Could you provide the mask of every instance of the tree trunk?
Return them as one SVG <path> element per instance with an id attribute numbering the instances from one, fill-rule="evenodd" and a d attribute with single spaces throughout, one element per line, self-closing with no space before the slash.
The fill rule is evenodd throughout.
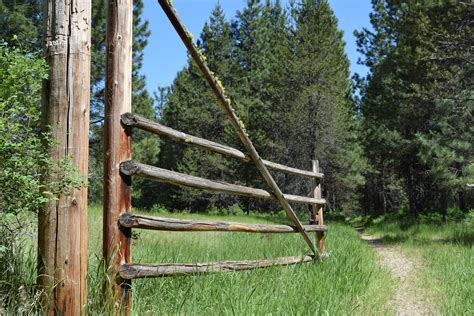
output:
<path id="1" fill-rule="evenodd" d="M 45 46 L 46 58 L 49 65 L 49 79 L 45 81 L 43 91 L 44 112 L 43 129 L 49 132 L 54 143 L 47 149 L 59 168 L 64 159 L 70 159 L 79 175 L 87 179 L 90 87 L 90 38 L 91 2 L 87 0 L 70 1 L 58 0 L 48 0 L 46 8 L 46 41 Z M 48 314 L 61 314 L 79 315 L 87 302 L 87 293 L 86 278 L 88 257 L 87 248 L 87 188 L 83 187 L 61 194 L 57 199 L 48 202 L 38 215 L 38 286 L 43 292 L 42 301 Z M 61 180 L 57 174 L 52 174 L 46 177 L 45 187 L 48 192 L 51 182 Z"/>
<path id="2" fill-rule="evenodd" d="M 448 199 L 446 191 L 442 191 L 444 192 L 441 192 L 440 203 L 442 219 L 443 223 L 445 223 L 447 218 L 447 217 Z"/>
<path id="3" fill-rule="evenodd" d="M 416 190 L 416 183 L 413 168 L 411 164 L 413 163 L 410 158 L 406 160 L 407 165 L 406 169 L 407 171 L 406 176 L 407 182 L 406 191 L 408 196 L 409 206 L 409 211 L 412 218 L 412 219 L 416 219 L 417 218 L 419 209 L 418 208 L 418 204 Z"/>
<path id="4" fill-rule="evenodd" d="M 465 193 L 461 188 L 458 192 L 458 203 L 459 209 L 463 212 L 467 212 L 467 209 L 465 199 Z"/>

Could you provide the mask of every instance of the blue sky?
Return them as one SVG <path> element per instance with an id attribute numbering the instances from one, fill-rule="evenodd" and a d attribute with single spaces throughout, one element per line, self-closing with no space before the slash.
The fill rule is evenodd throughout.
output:
<path id="1" fill-rule="evenodd" d="M 156 0 L 144 0 L 144 19 L 148 20 L 151 32 L 148 45 L 144 52 L 144 66 L 141 72 L 147 76 L 147 88 L 150 93 L 154 92 L 158 86 L 166 86 L 171 84 L 177 73 L 186 65 L 187 57 L 185 48 L 161 9 Z M 343 30 L 346 43 L 346 51 L 350 60 L 352 73 L 366 74 L 367 70 L 364 66 L 357 65 L 357 59 L 362 56 L 356 51 L 355 37 L 353 35 L 354 30 L 360 30 L 364 27 L 370 26 L 369 15 L 371 8 L 371 0 L 329 0 L 332 7 L 339 21 L 339 28 Z M 198 37 L 205 23 L 218 0 L 174 0 L 173 4 L 176 8 L 181 18 L 191 33 Z M 246 5 L 246 0 L 219 0 L 228 20 L 233 18 L 237 10 L 241 10 Z M 282 4 L 286 4 L 289 0 L 282 0 Z"/>

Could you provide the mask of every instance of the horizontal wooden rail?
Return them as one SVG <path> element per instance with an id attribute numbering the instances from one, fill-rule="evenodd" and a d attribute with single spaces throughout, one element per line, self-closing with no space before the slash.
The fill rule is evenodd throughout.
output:
<path id="1" fill-rule="evenodd" d="M 121 116 L 122 123 L 127 126 L 138 128 L 158 135 L 166 137 L 174 141 L 184 143 L 188 145 L 197 147 L 228 156 L 247 162 L 251 162 L 252 161 L 250 157 L 241 151 L 234 148 L 184 133 L 162 125 L 138 115 L 130 113 L 126 113 Z M 323 178 L 324 175 L 321 173 L 303 170 L 291 167 L 265 160 L 263 160 L 263 164 L 272 169 L 297 175 L 318 178 Z"/>
<path id="2" fill-rule="evenodd" d="M 229 261 L 206 263 L 196 263 L 160 264 L 155 265 L 147 264 L 125 264 L 120 267 L 119 272 L 120 277 L 127 280 L 140 278 L 161 277 L 212 273 L 254 269 L 274 266 L 289 265 L 313 261 L 315 257 L 307 256 L 293 256 L 289 257 L 283 257 L 272 259 L 233 261 Z"/>
<path id="3" fill-rule="evenodd" d="M 232 232 L 268 233 L 298 233 L 298 230 L 293 226 L 288 225 L 266 224 L 254 224 L 220 221 L 211 221 L 193 220 L 179 219 L 159 217 L 140 215 L 128 213 L 123 213 L 119 219 L 120 226 L 131 228 L 138 228 L 154 230 L 177 231 L 209 231 Z M 327 227 L 323 225 L 303 225 L 306 232 L 319 232 L 326 231 Z"/>
<path id="4" fill-rule="evenodd" d="M 123 174 L 131 176 L 136 176 L 170 184 L 191 187 L 204 190 L 238 195 L 263 199 L 272 199 L 276 200 L 275 196 L 271 193 L 265 190 L 210 180 L 164 169 L 139 163 L 131 160 L 125 161 L 120 164 L 120 170 Z M 319 205 L 325 204 L 325 200 L 294 195 L 284 194 L 285 199 L 291 202 L 304 204 Z"/>
<path id="5" fill-rule="evenodd" d="M 276 182 L 264 164 L 262 159 L 251 141 L 243 123 L 238 116 L 233 108 L 231 99 L 226 95 L 223 85 L 217 77 L 209 68 L 203 54 L 201 53 L 199 49 L 194 43 L 192 38 L 184 25 L 178 16 L 176 11 L 172 6 L 171 0 L 157 0 L 185 45 L 190 55 L 208 83 L 217 98 L 220 102 L 221 107 L 225 111 L 230 122 L 238 136 L 262 177 L 274 195 L 275 199 L 280 203 L 288 217 L 293 223 L 301 234 L 303 238 L 314 254 L 318 253 L 317 252 L 313 242 L 304 230 L 300 221 Z"/>

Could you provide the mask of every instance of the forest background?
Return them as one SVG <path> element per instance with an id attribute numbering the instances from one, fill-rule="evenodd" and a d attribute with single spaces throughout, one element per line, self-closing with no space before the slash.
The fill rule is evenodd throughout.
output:
<path id="1" fill-rule="evenodd" d="M 366 77 L 351 76 L 342 33 L 329 3 L 324 0 L 300 0 L 283 7 L 279 1 L 248 1 L 246 7 L 229 19 L 217 3 L 196 42 L 206 56 L 211 69 L 219 76 L 236 105 L 236 109 L 257 149 L 265 159 L 308 170 L 312 159 L 318 159 L 325 176 L 323 188 L 330 213 L 348 215 L 357 213 L 375 215 L 399 212 L 410 218 L 428 215 L 445 219 L 448 212 L 461 217 L 472 207 L 473 195 L 467 184 L 474 183 L 473 140 L 473 75 L 472 35 L 473 6 L 468 2 L 446 2 L 434 4 L 410 4 L 397 1 L 372 1 L 373 7 L 370 17 L 372 28 L 355 31 L 359 50 L 365 57 L 360 61 L 370 69 Z M 144 49 L 150 34 L 148 22 L 142 19 L 143 1 L 134 1 L 133 111 L 175 129 L 242 149 L 208 87 L 191 60 L 177 75 L 171 86 L 158 88 L 152 97 L 145 88 L 146 78 L 141 73 Z M 254 167 L 194 148 L 189 148 L 134 131 L 133 156 L 138 161 L 206 178 L 258 187 L 264 186 Z M 92 77 L 89 188 L 90 201 L 100 203 L 102 194 L 103 126 L 106 4 L 104 0 L 94 0 L 92 24 Z M 165 207 L 170 210 L 205 212 L 217 208 L 231 212 L 238 210 L 266 212 L 278 208 L 271 203 L 162 185 L 137 179 L 134 183 L 134 205 L 141 208 Z M 8 49 L 41 59 L 42 39 L 42 1 L 28 0 L 21 3 L 10 1 L 0 3 L 0 35 L 4 52 Z M 288 175 L 274 174 L 284 192 L 307 195 L 312 183 Z"/>

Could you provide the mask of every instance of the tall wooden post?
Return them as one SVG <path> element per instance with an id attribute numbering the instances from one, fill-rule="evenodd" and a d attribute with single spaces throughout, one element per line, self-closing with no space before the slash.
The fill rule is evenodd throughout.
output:
<path id="1" fill-rule="evenodd" d="M 43 90 L 44 116 L 44 129 L 50 132 L 54 143 L 49 148 L 49 152 L 58 165 L 66 158 L 71 160 L 79 175 L 87 179 L 90 87 L 90 68 L 91 0 L 68 1 L 64 0 L 46 0 L 46 27 L 45 48 L 46 58 L 49 65 L 49 79 L 45 81 Z M 87 188 L 83 187 L 62 195 L 56 200 L 49 201 L 38 214 L 38 286 L 44 291 L 43 302 L 49 314 L 70 315 L 79 315 L 87 302 L 87 290 L 86 279 L 88 258 L 87 243 Z M 45 179 L 46 191 L 48 183 L 59 180 L 60 175 L 51 174 Z"/>
<path id="2" fill-rule="evenodd" d="M 120 279 L 117 275 L 120 265 L 131 262 L 131 232 L 129 228 L 121 228 L 118 223 L 119 217 L 122 213 L 131 212 L 131 178 L 119 173 L 119 164 L 123 161 L 131 159 L 131 141 L 130 128 L 122 125 L 120 119 L 121 114 L 131 111 L 132 49 L 132 34 L 133 4 L 132 0 L 108 0 L 107 23 L 107 51 L 106 74 L 105 110 L 104 157 L 104 199 L 103 210 L 104 214 L 103 233 L 103 255 L 111 276 L 110 280 L 114 283 L 106 286 L 113 291 L 115 308 L 121 313 L 129 314 L 131 306 L 131 285 L 130 281 Z"/>
<path id="3" fill-rule="evenodd" d="M 322 204 L 318 205 L 312 205 L 313 217 L 316 221 L 318 225 L 324 225 L 323 206 Z M 313 198 L 322 198 L 322 193 L 320 179 L 314 178 L 313 193 Z M 324 232 L 316 232 L 317 241 L 317 245 L 320 252 L 325 253 L 326 251 L 324 243 Z M 319 160 L 312 160 L 312 171 L 319 173 L 320 171 L 319 164 Z"/>

